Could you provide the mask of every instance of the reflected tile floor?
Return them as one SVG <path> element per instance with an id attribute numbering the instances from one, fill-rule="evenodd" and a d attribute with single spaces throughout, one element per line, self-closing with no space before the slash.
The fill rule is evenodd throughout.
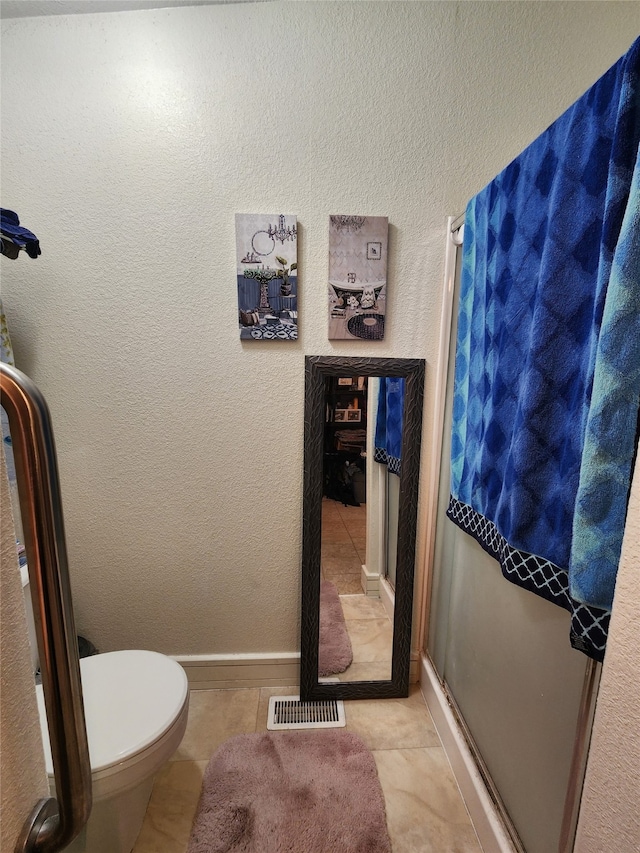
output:
<path id="1" fill-rule="evenodd" d="M 340 598 L 353 652 L 353 662 L 345 672 L 336 675 L 340 681 L 390 680 L 393 633 L 393 627 L 380 600 L 366 597 L 362 588 L 361 570 L 365 557 L 366 505 L 362 503 L 359 507 L 345 506 L 335 501 L 324 498 L 322 504 L 322 540 L 321 563 L 322 576 L 336 585 Z"/>
<path id="2" fill-rule="evenodd" d="M 393 627 L 381 600 L 368 597 L 361 593 L 357 595 L 341 595 L 340 599 L 347 631 L 352 645 L 353 661 L 346 671 L 335 675 L 340 681 L 375 680 L 390 680 L 393 637 Z"/>
<path id="3" fill-rule="evenodd" d="M 322 527 L 321 568 L 323 577 L 335 583 L 340 594 L 362 593 L 361 578 L 361 568 L 365 560 L 366 505 L 355 506 L 345 506 L 332 500 L 323 497 L 322 508 Z"/>
<path id="4" fill-rule="evenodd" d="M 388 827 L 394 853 L 483 853 L 425 703 L 418 687 L 414 685 L 407 699 L 345 701 L 347 729 L 360 735 L 373 752 L 385 798 Z M 133 853 L 185 853 L 198 802 L 204 770 L 211 755 L 222 742 L 235 734 L 266 731 L 269 696 L 296 694 L 296 688 L 254 688 L 250 689 L 192 691 L 187 729 L 183 742 L 171 760 L 157 777 L 143 827 Z"/>

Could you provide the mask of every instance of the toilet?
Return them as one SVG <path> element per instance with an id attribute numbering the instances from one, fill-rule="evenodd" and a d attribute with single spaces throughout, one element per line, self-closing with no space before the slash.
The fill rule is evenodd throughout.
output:
<path id="1" fill-rule="evenodd" d="M 142 650 L 127 650 L 99 654 L 81 659 L 80 668 L 91 771 L 93 804 L 88 822 L 76 840 L 65 849 L 65 853 L 130 853 L 140 832 L 156 775 L 179 746 L 186 728 L 189 698 L 187 678 L 183 668 L 174 660 L 157 652 Z M 55 784 L 42 685 L 37 684 L 36 689 L 43 740 L 45 760 L 51 793 L 55 797 Z M 30 596 L 24 596 L 28 615 L 31 609 Z"/>

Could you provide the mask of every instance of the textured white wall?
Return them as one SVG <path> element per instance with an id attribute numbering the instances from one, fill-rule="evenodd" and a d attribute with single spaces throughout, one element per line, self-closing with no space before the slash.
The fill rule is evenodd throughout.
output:
<path id="1" fill-rule="evenodd" d="M 2 631 L 0 646 L 0 766 L 0 852 L 12 853 L 18 835 L 38 800 L 49 795 L 32 667 L 27 638 L 26 618 L 15 544 L 15 537 L 4 453 L 0 448 L 0 554 L 2 561 L 0 576 L 0 624 Z"/>
<path id="2" fill-rule="evenodd" d="M 606 850 L 624 853 L 640 850 L 640 716 L 640 598 L 638 594 L 638 567 L 640 563 L 640 466 L 636 466 L 616 587 L 608 642 L 599 691 L 575 848 L 575 853 L 601 853 Z"/>
<path id="3" fill-rule="evenodd" d="M 640 27 L 637 3 L 342 3 L 289 2 L 232 5 L 5 21 L 2 28 L 2 206 L 15 209 L 42 241 L 41 259 L 2 260 L 2 292 L 18 365 L 33 377 L 48 398 L 56 431 L 77 627 L 103 650 L 142 646 L 173 654 L 293 651 L 297 649 L 301 536 L 303 356 L 307 354 L 422 356 L 428 360 L 425 440 L 429 439 L 440 308 L 444 222 L 628 49 Z M 300 225 L 300 340 L 296 343 L 239 343 L 236 322 L 234 219 L 235 212 L 294 213 Z M 388 326 L 384 343 L 330 343 L 326 338 L 327 231 L 330 213 L 385 215 L 390 219 Z M 427 483 L 430 460 L 424 454 L 423 483 Z"/>

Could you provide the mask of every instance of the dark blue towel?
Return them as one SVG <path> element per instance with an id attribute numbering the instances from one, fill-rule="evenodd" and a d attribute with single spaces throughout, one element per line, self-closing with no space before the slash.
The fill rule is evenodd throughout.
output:
<path id="1" fill-rule="evenodd" d="M 404 397 L 404 378 L 380 377 L 379 384 L 378 402 L 374 443 L 374 460 L 387 466 L 390 472 L 400 475 Z"/>
<path id="2" fill-rule="evenodd" d="M 450 517 L 475 536 L 500 562 L 506 576 L 572 611 L 573 645 L 601 660 L 621 543 L 636 439 L 640 377 L 638 369 L 640 258 L 637 229 L 623 223 L 637 221 L 638 196 L 630 192 L 640 137 L 640 38 L 623 58 L 468 204 L 466 212 L 454 396 Z M 595 563 L 588 563 L 595 551 L 589 536 L 573 536 L 579 488 L 582 532 L 598 520 L 597 538 L 607 537 Z M 617 476 L 606 501 L 598 500 L 599 460 L 603 448 Z M 571 566 L 584 564 L 594 583 L 575 584 Z M 608 421 L 593 408 L 606 397 L 609 401 Z M 617 352 L 614 379 L 611 371 L 612 349 Z M 588 634 L 596 624 L 597 641 Z"/>
<path id="3" fill-rule="evenodd" d="M 6 237 L 16 246 L 26 251 L 29 257 L 36 258 L 41 254 L 38 238 L 32 232 L 25 228 L 21 227 L 18 215 L 14 211 L 0 208 L 0 233 Z"/>

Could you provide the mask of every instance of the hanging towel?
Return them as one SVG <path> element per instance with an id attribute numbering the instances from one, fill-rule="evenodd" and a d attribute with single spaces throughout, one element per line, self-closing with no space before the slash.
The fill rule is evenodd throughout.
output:
<path id="1" fill-rule="evenodd" d="M 20 249 L 24 249 L 28 256 L 35 259 L 41 254 L 38 238 L 26 228 L 20 226 L 19 216 L 14 211 L 0 208 L 0 228 L 2 248 L 2 253 L 13 260 L 17 257 Z"/>
<path id="2" fill-rule="evenodd" d="M 602 660 L 635 448 L 640 384 L 638 369 L 638 264 L 637 195 L 631 191 L 640 134 L 640 38 L 623 58 L 466 206 L 453 409 L 451 495 L 448 515 L 500 561 L 504 575 L 572 612 L 571 644 L 597 659 Z M 616 477 L 604 502 L 599 487 L 603 473 L 600 462 L 603 451 Z M 596 596 L 578 594 L 577 576 L 598 577 Z M 595 551 L 587 530 L 598 520 L 598 563 L 588 563 Z"/>
<path id="3" fill-rule="evenodd" d="M 390 472 L 400 476 L 404 399 L 404 379 L 395 377 L 381 377 L 379 381 L 378 401 L 374 445 L 374 460 L 387 466 Z"/>
<path id="4" fill-rule="evenodd" d="M 620 531 L 624 526 L 637 437 L 640 379 L 640 159 L 636 165 L 625 216 L 613 260 L 595 364 L 593 388 L 587 422 L 573 526 L 573 538 L 569 569 L 570 591 L 574 599 L 611 609 L 621 545 Z"/>

